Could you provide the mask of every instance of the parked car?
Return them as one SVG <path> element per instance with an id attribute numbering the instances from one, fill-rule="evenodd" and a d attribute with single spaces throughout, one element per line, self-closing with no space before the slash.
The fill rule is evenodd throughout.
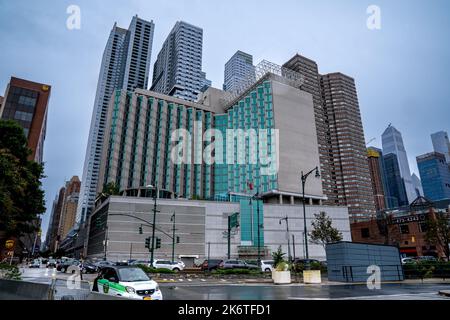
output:
<path id="1" fill-rule="evenodd" d="M 56 260 L 54 259 L 48 259 L 47 264 L 46 262 L 46 267 L 49 268 L 56 268 L 57 264 Z"/>
<path id="2" fill-rule="evenodd" d="M 218 269 L 223 267 L 224 263 L 224 260 L 218 259 L 212 259 L 208 260 L 204 260 L 204 261 L 201 265 L 201 270 L 204 271 L 210 271 Z"/>
<path id="3" fill-rule="evenodd" d="M 81 271 L 88 274 L 97 273 L 99 269 L 98 268 L 95 264 L 89 261 L 84 261 L 81 265 Z"/>
<path id="4" fill-rule="evenodd" d="M 149 267 L 151 267 L 150 261 L 146 260 L 133 260 L 133 261 L 129 263 L 129 265 L 134 266 L 139 265 L 143 265 Z"/>
<path id="5" fill-rule="evenodd" d="M 115 263 L 105 260 L 101 260 L 103 261 L 98 261 L 94 263 L 97 267 L 99 271 L 103 269 L 104 267 L 113 266 L 114 264 Z"/>
<path id="6" fill-rule="evenodd" d="M 149 278 L 147 274 L 140 268 L 135 266 L 105 266 L 100 272 L 98 277 L 94 281 L 93 287 L 92 291 L 107 295 L 116 296 L 132 299 L 143 300 L 160 300 L 164 299 L 157 283 Z"/>
<path id="7" fill-rule="evenodd" d="M 36 259 L 34 260 L 29 264 L 29 268 L 39 268 L 41 267 L 41 263 L 40 260 Z"/>
<path id="8" fill-rule="evenodd" d="M 409 257 L 406 257 L 401 259 L 402 264 L 413 264 L 417 262 L 417 260 L 413 258 Z"/>
<path id="9" fill-rule="evenodd" d="M 273 263 L 274 265 L 274 261 L 272 260 L 261 260 L 261 271 L 264 272 L 272 272 L 274 268 Z"/>
<path id="10" fill-rule="evenodd" d="M 63 273 L 67 273 L 66 272 L 71 266 L 75 266 L 79 267 L 80 263 L 78 260 L 72 259 L 70 260 L 65 260 L 65 261 L 58 264 L 56 268 L 57 268 L 57 271 L 59 271 Z"/>
<path id="11" fill-rule="evenodd" d="M 177 261 L 173 262 L 168 260 L 155 260 L 153 263 L 153 267 L 156 268 L 162 268 L 171 270 L 176 272 L 181 271 L 185 268 Z"/>
<path id="12" fill-rule="evenodd" d="M 226 260 L 223 265 L 223 269 L 259 269 L 258 265 L 250 264 L 242 260 Z"/>

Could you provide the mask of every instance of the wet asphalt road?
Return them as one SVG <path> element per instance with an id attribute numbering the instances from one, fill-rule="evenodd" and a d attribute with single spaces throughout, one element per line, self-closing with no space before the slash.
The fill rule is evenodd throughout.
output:
<path id="1" fill-rule="evenodd" d="M 382 284 L 381 290 L 370 290 L 364 285 L 321 285 L 315 286 L 293 285 L 284 286 L 264 285 L 178 285 L 161 285 L 161 289 L 165 300 L 273 300 L 313 300 L 346 299 L 377 300 L 448 300 L 450 303 L 450 298 L 446 298 L 438 295 L 439 290 L 450 290 L 450 284 L 416 284 L 396 283 L 394 284 Z"/>
<path id="2" fill-rule="evenodd" d="M 185 282 L 181 283 L 159 283 L 165 300 L 326 300 L 330 299 L 393 300 L 446 300 L 450 302 L 450 298 L 443 297 L 438 295 L 439 290 L 450 290 L 450 283 L 394 283 L 382 284 L 380 290 L 369 290 L 366 285 L 347 285 L 343 284 L 337 285 L 302 285 L 296 284 L 280 286 L 261 284 L 238 284 L 222 283 L 224 284 Z M 22 277 L 24 281 L 44 283 L 51 283 L 52 276 L 58 278 L 57 299 L 66 294 L 80 295 L 80 299 L 89 292 L 88 283 L 83 283 L 81 290 L 69 290 L 65 282 L 71 275 L 63 274 L 53 269 L 34 269 L 24 268 Z M 95 275 L 83 275 L 83 280 L 92 281 Z"/>

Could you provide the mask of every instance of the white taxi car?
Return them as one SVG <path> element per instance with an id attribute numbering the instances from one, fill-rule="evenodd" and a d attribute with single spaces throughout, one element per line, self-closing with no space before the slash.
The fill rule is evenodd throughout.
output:
<path id="1" fill-rule="evenodd" d="M 157 283 L 149 278 L 145 272 L 141 268 L 132 266 L 109 266 L 103 268 L 100 272 L 98 277 L 94 280 L 93 291 L 98 293 L 131 299 L 146 300 L 160 300 L 164 299 Z"/>

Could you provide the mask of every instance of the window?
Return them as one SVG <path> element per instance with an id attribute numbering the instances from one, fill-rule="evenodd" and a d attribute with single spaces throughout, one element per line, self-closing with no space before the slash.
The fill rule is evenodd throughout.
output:
<path id="1" fill-rule="evenodd" d="M 428 228 L 428 226 L 426 222 L 423 222 L 419 223 L 419 228 L 420 232 L 424 232 L 423 233 L 427 232 Z"/>
<path id="2" fill-rule="evenodd" d="M 364 238 L 368 238 L 370 237 L 370 233 L 369 228 L 362 228 L 361 231 L 361 237 Z"/>
<path id="3" fill-rule="evenodd" d="M 400 233 L 403 234 L 409 234 L 409 226 L 407 224 L 403 224 L 399 226 L 400 228 Z"/>

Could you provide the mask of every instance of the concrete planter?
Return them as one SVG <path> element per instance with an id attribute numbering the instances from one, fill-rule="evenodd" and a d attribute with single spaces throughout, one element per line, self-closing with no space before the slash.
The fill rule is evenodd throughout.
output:
<path id="1" fill-rule="evenodd" d="M 291 282 L 291 275 L 290 271 L 278 271 L 274 270 L 273 272 L 272 270 L 272 279 L 274 283 L 275 284 L 290 284 Z"/>
<path id="2" fill-rule="evenodd" d="M 320 284 L 321 282 L 321 271 L 319 270 L 304 270 L 303 273 L 303 282 L 306 284 Z"/>

